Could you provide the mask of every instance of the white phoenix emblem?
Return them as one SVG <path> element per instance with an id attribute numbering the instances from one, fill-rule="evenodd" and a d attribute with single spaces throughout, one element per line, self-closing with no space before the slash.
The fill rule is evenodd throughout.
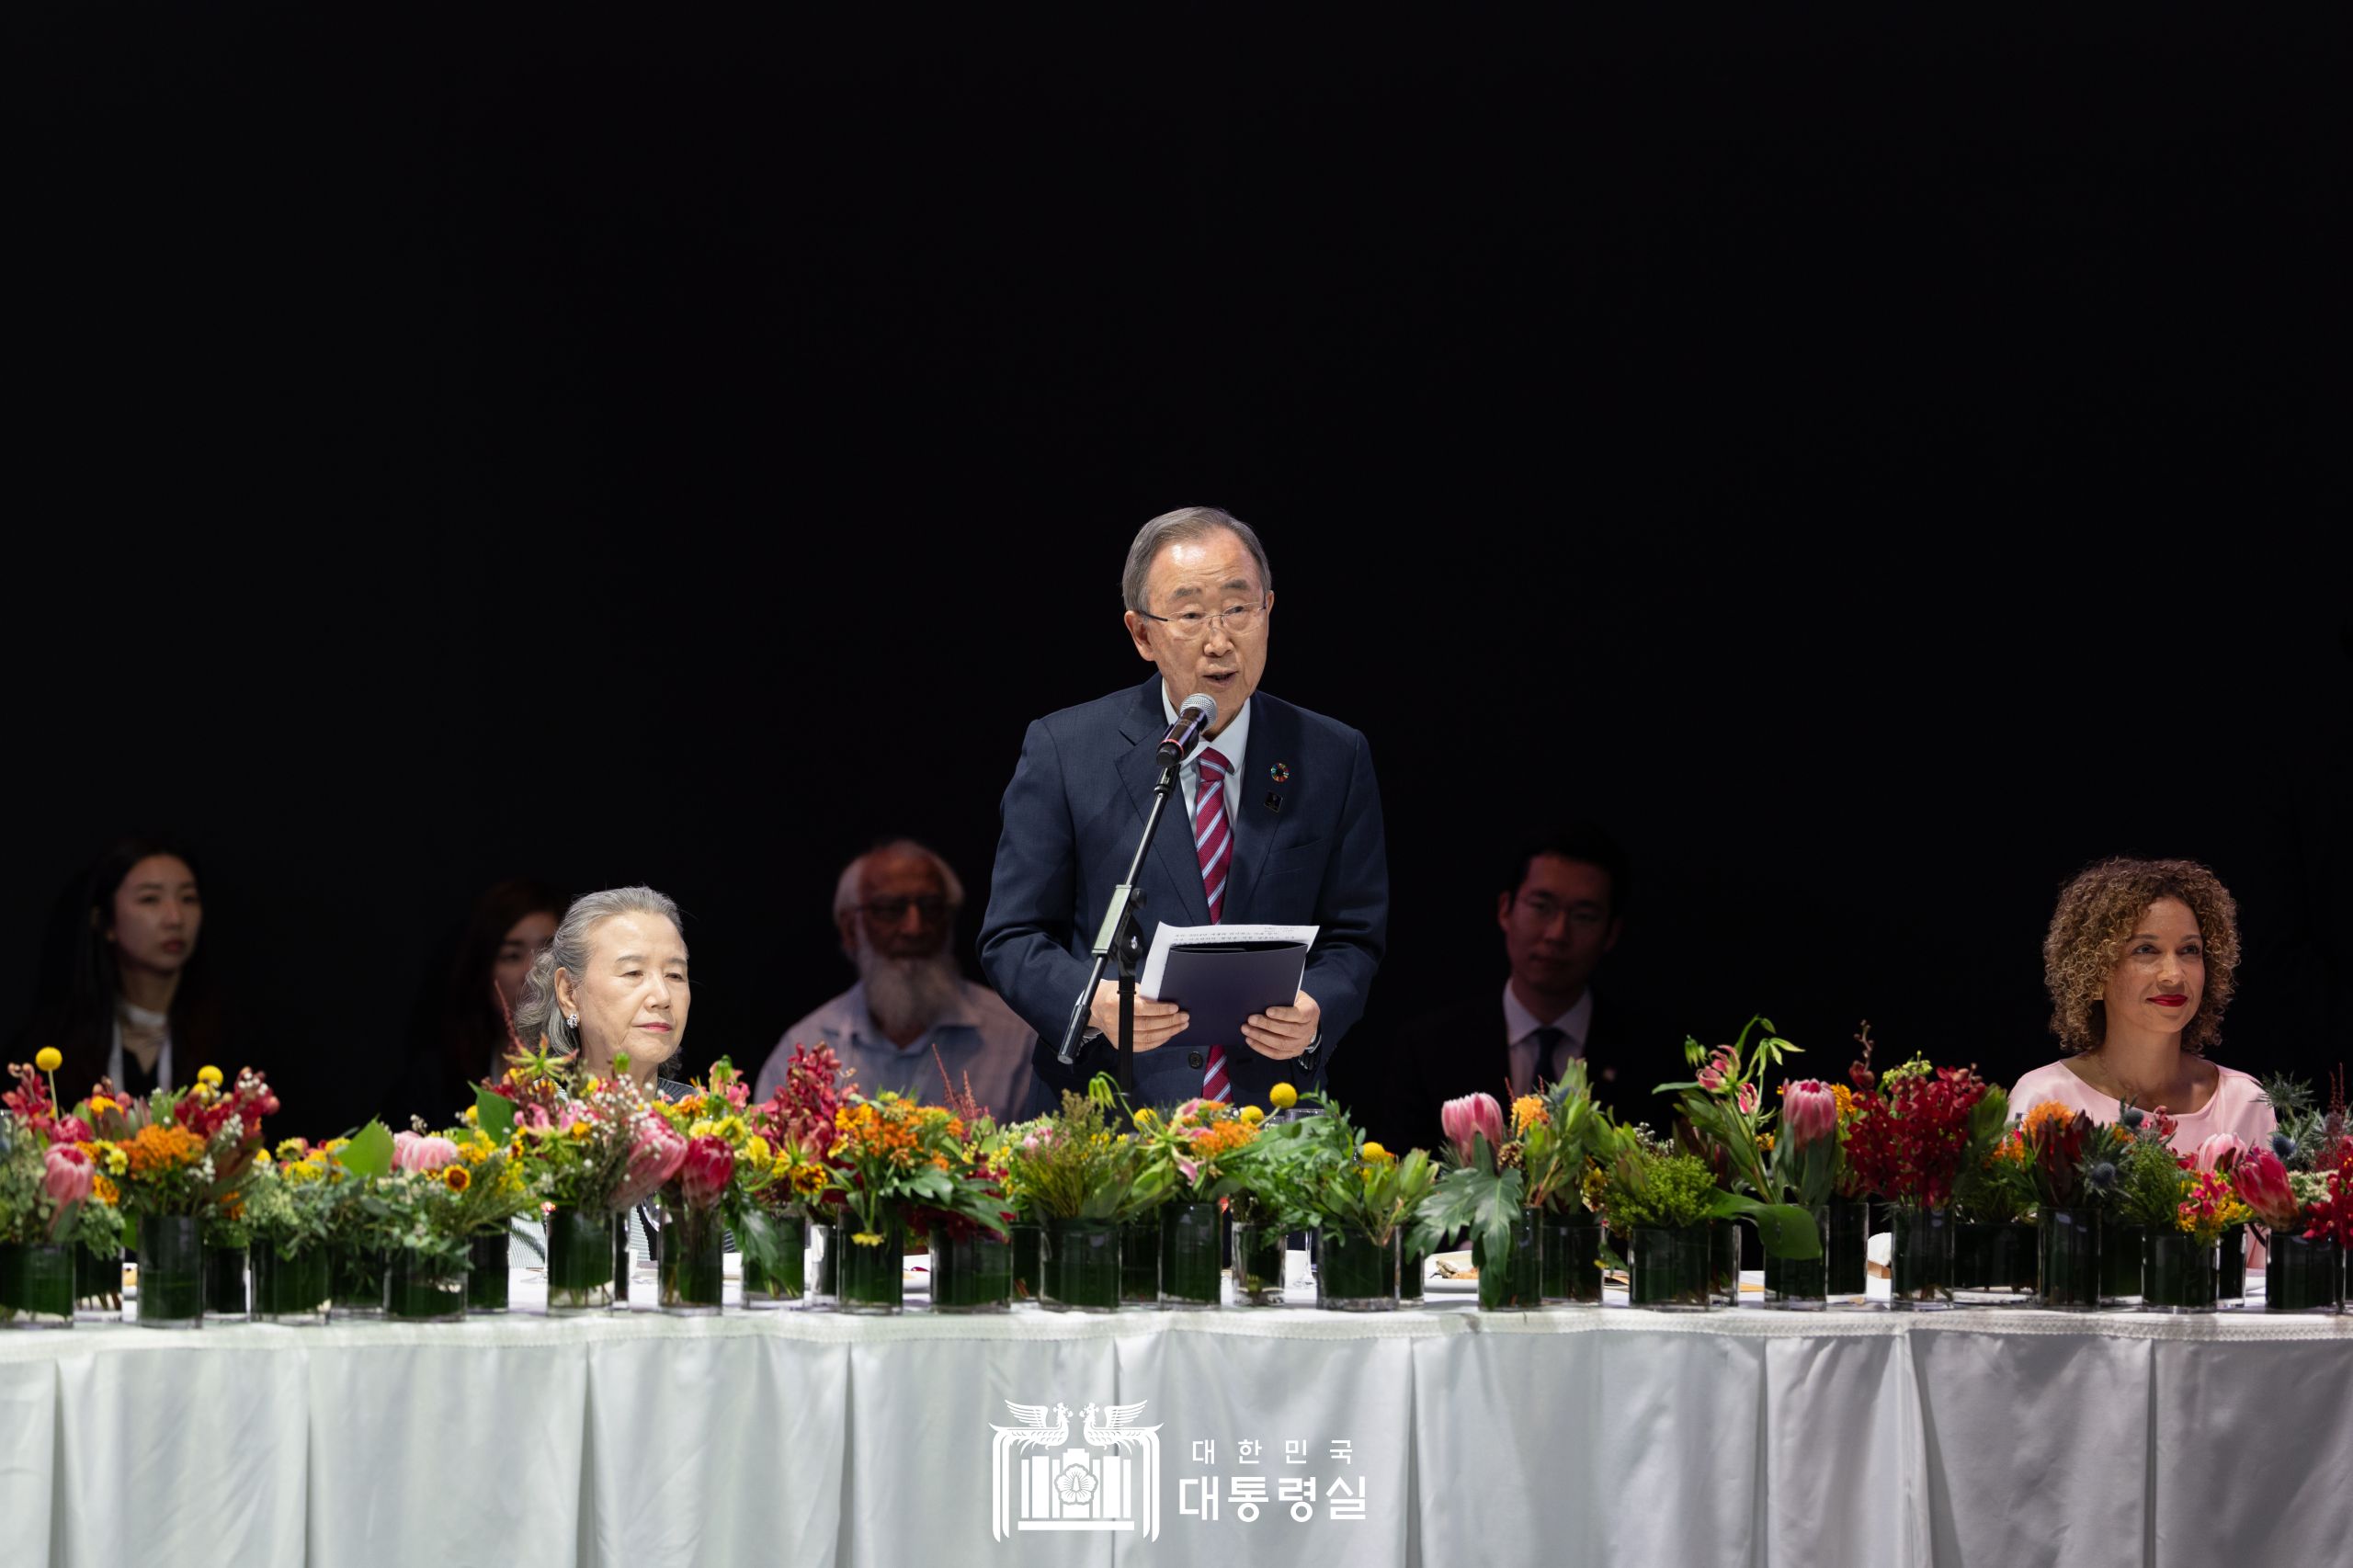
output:
<path id="1" fill-rule="evenodd" d="M 1062 1403 L 1050 1406 L 1005 1402 L 1017 1425 L 992 1425 L 992 1537 L 1003 1540 L 1014 1530 L 1140 1530 L 1146 1540 L 1156 1540 L 1159 1524 L 1158 1426 L 1138 1426 L 1148 1401 L 1120 1405 L 1086 1404 L 1081 1411 L 1081 1435 L 1090 1449 L 1110 1450 L 1097 1455 L 1077 1448 L 1063 1449 L 1070 1437 L 1070 1409 Z M 1040 1494 L 1023 1481 L 1033 1471 L 1058 1504 L 1059 1509 L 1040 1502 Z M 1012 1517 L 1017 1501 L 1022 1517 Z"/>

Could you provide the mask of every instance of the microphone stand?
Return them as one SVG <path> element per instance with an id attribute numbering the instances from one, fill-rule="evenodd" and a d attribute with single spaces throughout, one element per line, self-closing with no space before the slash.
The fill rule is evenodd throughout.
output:
<path id="1" fill-rule="evenodd" d="M 1063 1065 L 1074 1065 L 1106 963 L 1117 956 L 1119 996 L 1114 1074 L 1122 1094 L 1133 1092 L 1132 1027 L 1141 944 L 1139 911 L 1145 899 L 1139 883 L 1141 869 L 1154 842 L 1169 799 L 1177 788 L 1182 757 L 1165 763 L 1150 811 L 1125 881 L 1114 888 L 1108 908 L 1092 949 L 1096 960 L 1086 983 L 1076 998 L 1056 1057 Z"/>

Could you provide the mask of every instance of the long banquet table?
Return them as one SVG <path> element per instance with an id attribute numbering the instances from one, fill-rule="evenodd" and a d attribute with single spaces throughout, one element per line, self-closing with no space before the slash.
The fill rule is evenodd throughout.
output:
<path id="1" fill-rule="evenodd" d="M 1483 1316 L 1457 1297 L 1399 1314 L 1359 1316 L 1309 1310 L 862 1318 L 807 1310 L 674 1319 L 645 1311 L 550 1320 L 517 1275 L 517 1312 L 449 1326 L 220 1324 L 175 1333 L 109 1324 L 0 1335 L 0 1564 L 326 1565 L 1134 1563 L 1488 1563 L 2168 1565 L 2344 1562 L 2353 1547 L 2353 1319 L 2030 1312 L 1653 1314 L 1619 1306 Z M 1063 1440 L 1047 1444 L 1008 1403 L 1063 1410 Z"/>

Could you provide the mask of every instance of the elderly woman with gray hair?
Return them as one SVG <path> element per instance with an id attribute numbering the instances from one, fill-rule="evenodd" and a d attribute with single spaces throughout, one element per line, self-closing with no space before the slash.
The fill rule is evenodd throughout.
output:
<path id="1" fill-rule="evenodd" d="M 573 902 L 530 972 L 515 1022 L 521 1040 L 545 1038 L 551 1050 L 573 1056 L 581 1076 L 609 1076 L 625 1057 L 628 1074 L 642 1088 L 664 1094 L 683 1093 L 687 1085 L 662 1072 L 678 1057 L 691 1003 L 687 950 L 675 902 L 651 888 L 638 886 L 589 893 Z M 659 1219 L 653 1208 L 641 1206 L 630 1233 L 629 1252 L 638 1259 L 654 1256 Z"/>
<path id="2" fill-rule="evenodd" d="M 692 999 L 687 950 L 675 902 L 653 889 L 640 886 L 596 892 L 574 901 L 530 972 L 516 1021 L 518 1036 L 529 1042 L 543 1034 L 551 1048 L 566 1056 L 576 1052 L 583 1075 L 606 1077 L 625 1055 L 629 1074 L 645 1088 L 665 1081 L 659 1070 L 678 1056 Z"/>

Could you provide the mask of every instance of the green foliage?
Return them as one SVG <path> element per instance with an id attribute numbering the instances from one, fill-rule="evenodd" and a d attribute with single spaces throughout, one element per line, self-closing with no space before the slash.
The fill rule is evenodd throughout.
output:
<path id="1" fill-rule="evenodd" d="M 1481 1256 L 1491 1261 L 1510 1258 L 1512 1225 L 1527 1206 L 1523 1172 L 1516 1167 L 1499 1167 L 1483 1134 L 1474 1135 L 1472 1161 L 1445 1168 L 1420 1205 L 1407 1244 L 1419 1252 L 1436 1251 L 1448 1239 L 1468 1229 L 1474 1235 Z"/>
<path id="2" fill-rule="evenodd" d="M 2127 1221 L 2170 1231 L 2176 1227 L 2180 1204 L 2188 1195 L 2191 1175 L 2181 1168 L 2174 1153 L 2162 1140 L 2150 1136 L 2134 1138 L 2117 1158 L 2118 1174 L 2113 1200 L 2118 1210 Z"/>
<path id="3" fill-rule="evenodd" d="M 381 1177 L 391 1171 L 393 1142 L 392 1135 L 381 1119 L 372 1119 L 334 1153 L 334 1158 L 348 1171 L 362 1177 Z"/>
<path id="4" fill-rule="evenodd" d="M 1401 1160 L 1383 1152 L 1368 1156 L 1363 1153 L 1365 1139 L 1338 1105 L 1323 1095 L 1309 1095 L 1321 1112 L 1277 1126 L 1271 1132 L 1278 1144 L 1287 1143 L 1294 1150 L 1315 1222 L 1324 1228 L 1340 1227 L 1362 1233 L 1377 1243 L 1386 1243 L 1400 1224 L 1406 1223 L 1435 1184 L 1436 1171 L 1426 1151 L 1413 1150 Z"/>
<path id="5" fill-rule="evenodd" d="M 1635 1228 L 1682 1228 L 1715 1218 L 1719 1190 L 1708 1164 L 1689 1153 L 1665 1153 L 1636 1144 L 1620 1151 L 1605 1172 L 1602 1205 L 1612 1231 L 1620 1235 Z"/>
<path id="6" fill-rule="evenodd" d="M 1034 1217 L 1126 1221 L 1150 1210 L 1169 1196 L 1173 1176 L 1165 1166 L 1148 1160 L 1144 1147 L 1131 1135 L 1112 1132 L 1108 1107 L 1091 1090 L 1087 1096 L 1065 1091 L 1060 1111 L 1017 1127 L 1006 1146 L 1007 1188 Z"/>

